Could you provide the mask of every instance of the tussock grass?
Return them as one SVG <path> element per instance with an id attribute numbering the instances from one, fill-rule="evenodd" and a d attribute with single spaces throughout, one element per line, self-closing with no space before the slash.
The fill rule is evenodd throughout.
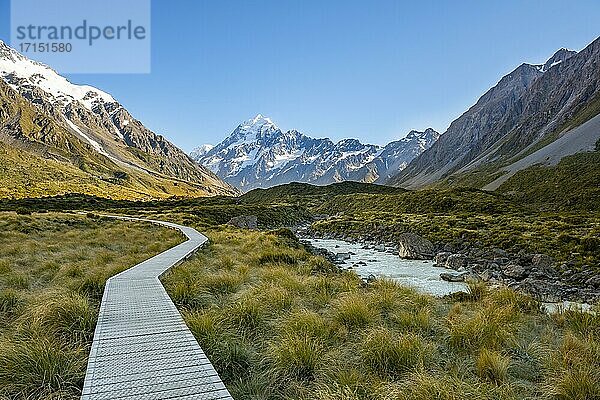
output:
<path id="1" fill-rule="evenodd" d="M 84 216 L 49 213 L 31 216 L 0 213 L 0 319 L 0 397 L 15 400 L 77 399 L 80 395 L 89 350 L 97 318 L 99 304 L 107 278 L 181 241 L 181 237 L 176 232 L 146 224 L 107 220 L 93 220 Z"/>
<path id="2" fill-rule="evenodd" d="M 491 307 L 487 307 L 476 311 L 473 315 L 466 315 L 459 312 L 454 315 L 450 315 L 448 320 L 449 334 L 449 343 L 454 347 L 458 349 L 465 349 L 474 350 L 482 347 L 486 347 L 492 349 L 497 349 L 508 345 L 514 338 L 515 327 L 512 321 L 514 317 L 514 312 L 512 308 L 508 307 L 497 308 Z"/>
<path id="3" fill-rule="evenodd" d="M 575 307 L 570 307 L 552 315 L 553 318 L 556 323 L 561 326 L 583 335 L 589 335 L 600 336 L 600 314 L 597 312 L 584 312 L 581 308 Z"/>
<path id="4" fill-rule="evenodd" d="M 316 393 L 314 398 L 325 400 L 359 400 L 363 398 L 358 392 L 357 389 L 354 389 L 348 386 L 343 386 L 335 383 L 332 385 L 323 385 L 317 389 Z"/>
<path id="5" fill-rule="evenodd" d="M 481 400 L 499 400 L 518 399 L 508 388 L 491 386 L 485 383 L 470 381 L 451 375 L 435 375 L 424 372 L 419 372 L 410 377 L 407 381 L 402 383 L 383 388 L 381 398 L 387 400 L 462 400 L 466 399 Z"/>
<path id="6" fill-rule="evenodd" d="M 324 347 L 322 340 L 306 333 L 287 333 L 272 342 L 267 353 L 268 358 L 272 364 L 273 372 L 278 376 L 285 379 L 313 380 L 318 368 L 322 366 Z"/>
<path id="7" fill-rule="evenodd" d="M 561 370 L 561 375 L 556 374 L 553 378 L 550 379 L 546 388 L 546 394 L 548 398 L 564 400 L 583 400 L 596 399 L 600 398 L 600 375 L 594 367 L 578 365 L 565 370 Z"/>
<path id="8" fill-rule="evenodd" d="M 510 307 L 517 313 L 538 313 L 540 310 L 541 303 L 533 298 L 505 287 L 502 287 L 492 292 L 488 299 L 488 304 L 499 307 Z"/>
<path id="9" fill-rule="evenodd" d="M 476 359 L 475 364 L 477 375 L 483 380 L 489 381 L 498 384 L 500 384 L 506 381 L 508 377 L 508 369 L 510 365 L 510 359 L 499 352 L 482 348 Z"/>
<path id="10" fill-rule="evenodd" d="M 467 291 L 470 301 L 479 301 L 483 299 L 488 293 L 488 288 L 486 283 L 477 281 L 469 280 L 467 283 Z"/>
<path id="11" fill-rule="evenodd" d="M 228 319 L 233 326 L 245 335 L 253 335 L 257 333 L 258 329 L 265 319 L 266 315 L 266 308 L 268 305 L 262 303 L 259 299 L 247 295 L 242 297 L 230 305 L 228 311 Z"/>
<path id="12" fill-rule="evenodd" d="M 228 385 L 228 390 L 234 399 L 241 399 L 246 398 L 260 400 L 270 399 L 275 397 L 273 380 L 265 374 L 246 374 L 246 375 L 232 380 Z"/>
<path id="13" fill-rule="evenodd" d="M 73 348 L 65 347 L 61 341 L 54 340 L 46 335 L 42 335 L 22 340 L 0 341 L 0 394 L 7 394 L 9 398 L 44 399 L 58 395 L 64 398 L 77 398 L 83 384 L 87 355 L 86 348 Z"/>
<path id="14" fill-rule="evenodd" d="M 547 362 L 547 377 L 544 385 L 547 398 L 570 400 L 595 399 L 600 398 L 600 343 L 589 336 L 582 337 L 570 332 L 562 339 L 557 353 L 552 353 Z"/>
<path id="15" fill-rule="evenodd" d="M 16 322 L 18 331 L 31 331 L 44 332 L 54 338 L 70 343 L 89 343 L 92 339 L 97 317 L 97 311 L 87 298 L 75 293 L 51 291 L 40 296 L 31 307 L 26 314 L 22 315 Z"/>
<path id="16" fill-rule="evenodd" d="M 364 328 L 375 320 L 374 309 L 370 305 L 367 298 L 359 294 L 348 294 L 339 298 L 334 304 L 333 315 L 334 313 L 334 320 L 339 324 L 351 330 L 353 329 Z"/>
<path id="17" fill-rule="evenodd" d="M 426 308 L 419 309 L 415 309 L 406 311 L 401 309 L 393 312 L 390 316 L 390 321 L 403 332 L 413 332 L 421 334 L 432 334 L 437 328 L 434 316 L 430 310 Z"/>
<path id="18" fill-rule="evenodd" d="M 224 271 L 218 274 L 210 275 L 205 276 L 202 285 L 206 290 L 208 292 L 215 295 L 223 295 L 236 292 L 245 279 L 243 275 L 238 274 L 227 271 Z"/>
<path id="19" fill-rule="evenodd" d="M 385 278 L 366 285 L 352 272 L 338 270 L 321 259 L 305 253 L 288 235 L 243 231 L 222 227 L 207 232 L 212 244 L 190 261 L 178 267 L 164 278 L 169 293 L 177 300 L 180 291 L 201 287 L 206 290 L 205 282 L 221 281 L 223 276 L 243 277 L 239 283 L 216 295 L 211 293 L 201 302 L 178 302 L 191 329 L 236 399 L 350 399 L 373 400 L 396 399 L 487 399 L 560 398 L 569 399 L 594 398 L 596 371 L 600 371 L 597 333 L 593 328 L 594 320 L 575 313 L 552 318 L 541 313 L 537 301 L 506 288 L 490 288 L 481 284 L 471 285 L 470 295 L 458 300 L 432 298 Z M 272 256 L 286 254 L 294 257 Z"/>
<path id="20" fill-rule="evenodd" d="M 233 330 L 229 328 L 221 318 L 219 314 L 211 310 L 207 310 L 199 312 L 188 312 L 184 313 L 184 318 L 188 326 L 199 342 L 204 351 L 211 354 L 211 360 L 214 366 L 220 371 L 222 378 L 233 380 L 247 375 L 252 360 L 254 356 L 252 348 Z"/>
<path id="21" fill-rule="evenodd" d="M 305 309 L 301 309 L 293 312 L 284 317 L 279 324 L 279 329 L 286 334 L 298 334 L 322 340 L 323 342 L 328 341 L 332 338 L 333 332 L 331 327 L 327 319 L 316 312 Z"/>
<path id="22" fill-rule="evenodd" d="M 20 297 L 19 292 L 13 289 L 5 289 L 0 292 L 0 312 L 10 314 L 14 313 L 19 305 L 21 301 Z"/>
<path id="23" fill-rule="evenodd" d="M 430 358 L 434 349 L 421 338 L 413 334 L 409 334 L 399 335 L 385 328 L 375 328 L 367 333 L 361 349 L 361 356 L 364 363 L 370 368 L 377 373 L 385 376 L 396 377 L 407 372 L 423 368 Z"/>

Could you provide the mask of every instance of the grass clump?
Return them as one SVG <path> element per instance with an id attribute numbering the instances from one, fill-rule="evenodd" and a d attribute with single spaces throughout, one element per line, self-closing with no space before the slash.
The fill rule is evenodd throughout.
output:
<path id="1" fill-rule="evenodd" d="M 585 336 L 593 336 L 595 337 L 600 336 L 600 314 L 596 311 L 589 312 L 581 310 L 581 307 L 570 307 L 559 311 L 559 312 L 552 315 L 555 322 L 560 326 L 565 327 L 572 331 Z"/>
<path id="2" fill-rule="evenodd" d="M 579 400 L 600 398 L 600 344 L 592 337 L 579 337 L 574 334 L 569 333 L 562 339 L 558 352 L 551 354 L 547 362 L 546 368 L 548 372 L 544 385 L 546 397 L 564 400 Z"/>
<path id="3" fill-rule="evenodd" d="M 313 380 L 318 368 L 322 365 L 321 361 L 323 357 L 324 346 L 321 340 L 305 333 L 287 333 L 273 342 L 270 347 L 268 356 L 272 364 L 273 372 L 278 376 L 286 379 L 309 380 Z"/>
<path id="4" fill-rule="evenodd" d="M 367 333 L 361 349 L 361 356 L 364 363 L 375 372 L 384 376 L 397 377 L 404 373 L 422 368 L 430 357 L 431 349 L 429 345 L 421 338 L 413 334 L 398 335 L 385 328 L 376 328 Z"/>
<path id="5" fill-rule="evenodd" d="M 375 320 L 374 314 L 374 310 L 370 308 L 365 297 L 357 294 L 349 294 L 338 299 L 334 307 L 334 318 L 336 322 L 350 330 L 354 329 L 363 328 Z"/>
<path id="6" fill-rule="evenodd" d="M 472 315 L 468 315 L 464 314 L 459 311 L 450 315 L 448 320 L 449 330 L 449 343 L 454 347 L 458 349 L 469 349 L 471 350 L 483 347 L 493 349 L 497 349 L 509 344 L 510 341 L 514 339 L 514 333 L 515 329 L 512 321 L 514 317 L 514 312 L 512 308 L 506 307 L 493 308 L 488 306 L 488 307 L 478 310 Z"/>
<path id="7" fill-rule="evenodd" d="M 55 338 L 60 338 L 66 342 L 77 343 L 75 342 L 89 343 L 92 339 L 97 317 L 97 312 L 88 299 L 76 293 L 69 293 L 49 292 L 40 298 L 32 307 L 27 314 L 23 315 L 17 322 L 19 330 L 36 330 L 41 332 L 45 332 Z"/>
<path id="8" fill-rule="evenodd" d="M 467 283 L 467 292 L 468 296 L 471 301 L 479 301 L 483 299 L 488 293 L 487 283 L 483 282 L 470 280 Z"/>
<path id="9" fill-rule="evenodd" d="M 518 399 L 508 388 L 494 386 L 484 383 L 466 380 L 458 376 L 450 375 L 437 375 L 424 372 L 419 372 L 411 376 L 408 381 L 382 388 L 383 393 L 381 397 L 386 400 L 412 400 L 419 399 L 428 400 L 432 399 L 439 400 L 461 400 L 465 399 L 484 400 L 501 400 Z"/>
<path id="10" fill-rule="evenodd" d="M 290 335 L 297 334 L 327 341 L 332 338 L 333 332 L 328 323 L 327 319 L 316 312 L 305 309 L 301 309 L 293 312 L 284 317 L 279 326 L 280 331 Z"/>
<path id="11" fill-rule="evenodd" d="M 0 342 L 0 394 L 5 394 L 12 398 L 35 399 L 43 399 L 53 396 L 59 396 L 63 398 L 77 398 L 83 384 L 87 355 L 87 351 L 83 348 L 72 348 L 66 347 L 59 341 L 54 340 L 45 335 L 26 339 Z"/>
<path id="12" fill-rule="evenodd" d="M 482 348 L 476 359 L 475 364 L 477 375 L 482 379 L 496 384 L 500 384 L 506 381 L 508 377 L 508 369 L 510 365 L 510 359 L 499 352 Z"/>
<path id="13" fill-rule="evenodd" d="M 11 314 L 16 310 L 19 305 L 21 301 L 20 297 L 19 292 L 13 289 L 4 289 L 0 291 L 0 312 L 4 313 Z"/>
<path id="14" fill-rule="evenodd" d="M 248 296 L 244 296 L 229 306 L 228 314 L 230 323 L 237 329 L 247 335 L 251 335 L 255 334 L 265 318 L 265 305 L 256 298 Z"/>
<path id="15" fill-rule="evenodd" d="M 212 294 L 217 295 L 224 295 L 234 293 L 244 281 L 244 277 L 234 273 L 226 271 L 220 272 L 222 273 L 211 275 L 207 275 L 204 280 L 202 284 L 206 291 Z"/>

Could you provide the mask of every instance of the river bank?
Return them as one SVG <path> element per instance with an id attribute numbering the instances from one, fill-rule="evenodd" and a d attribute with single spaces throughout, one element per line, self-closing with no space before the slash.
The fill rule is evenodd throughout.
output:
<path id="1" fill-rule="evenodd" d="M 443 279 L 444 272 L 439 272 L 443 268 L 428 260 L 408 260 L 399 258 L 394 248 L 381 245 L 368 245 L 343 241 L 335 239 L 321 239 L 304 237 L 300 240 L 311 252 L 325 257 L 336 264 L 340 269 L 351 270 L 355 272 L 366 282 L 370 282 L 382 277 L 388 278 L 413 288 L 420 292 L 439 297 L 448 296 L 458 293 L 468 291 L 468 286 L 465 282 Z M 550 314 L 569 309 L 579 309 L 585 312 L 589 312 L 593 306 L 587 303 L 567 300 L 555 301 L 542 301 L 540 298 L 542 310 Z"/>
<path id="2" fill-rule="evenodd" d="M 532 296 L 542 302 L 556 304 L 564 302 L 595 304 L 600 300 L 600 278 L 589 271 L 577 271 L 569 270 L 569 264 L 560 263 L 543 254 L 530 254 L 523 252 L 512 254 L 500 249 L 484 249 L 469 243 L 433 243 L 431 255 L 428 260 L 431 267 L 449 283 L 460 283 L 470 279 L 485 281 L 493 285 L 504 285 Z M 376 250 L 383 253 L 393 255 L 392 260 L 400 260 L 398 255 L 399 245 L 393 241 L 361 237 L 356 238 L 341 234 L 313 230 L 309 227 L 301 227 L 296 233 L 304 240 L 335 240 L 351 244 L 362 251 Z M 332 251 L 332 253 L 348 253 L 343 251 Z M 338 257 L 333 257 L 332 261 L 339 262 Z M 394 266 L 401 261 L 393 261 Z M 357 265 L 354 269 L 365 265 Z M 343 247 L 338 243 L 339 249 Z"/>

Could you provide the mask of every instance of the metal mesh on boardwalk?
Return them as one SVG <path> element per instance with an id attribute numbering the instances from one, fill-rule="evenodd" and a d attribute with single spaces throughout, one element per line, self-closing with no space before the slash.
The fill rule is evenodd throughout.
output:
<path id="1" fill-rule="evenodd" d="M 191 255 L 206 242 L 207 238 L 193 229 L 170 223 L 155 221 L 147 221 L 181 231 L 189 240 L 153 257 L 111 278 L 106 283 L 90 355 L 81 400 L 178 399 L 231 399 L 230 395 L 208 359 L 187 327 L 159 280 L 159 276 Z M 146 220 L 124 217 L 118 218 L 129 220 Z"/>

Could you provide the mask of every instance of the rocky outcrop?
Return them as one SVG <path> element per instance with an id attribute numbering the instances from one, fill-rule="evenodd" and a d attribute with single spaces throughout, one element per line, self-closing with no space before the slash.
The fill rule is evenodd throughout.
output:
<path id="1" fill-rule="evenodd" d="M 257 216 L 252 215 L 248 216 L 241 216 L 233 217 L 227 224 L 241 229 L 245 229 L 254 230 L 258 229 L 258 220 Z"/>
<path id="2" fill-rule="evenodd" d="M 418 235 L 411 233 L 405 233 L 398 236 L 398 253 L 401 258 L 409 259 L 422 260 L 432 259 L 434 255 L 434 246 L 430 241 Z"/>
<path id="3" fill-rule="evenodd" d="M 534 254 L 531 262 L 533 267 L 541 269 L 545 269 L 549 268 L 554 264 L 555 260 L 551 257 L 544 254 Z"/>
<path id="4" fill-rule="evenodd" d="M 442 279 L 453 282 L 461 282 L 467 280 L 480 280 L 496 284 L 503 284 L 515 289 L 525 292 L 543 301 L 556 301 L 561 300 L 579 301 L 592 304 L 600 299 L 600 278 L 591 267 L 583 266 L 578 273 L 569 268 L 571 264 L 559 264 L 552 258 L 543 254 L 528 254 L 522 251 L 517 254 L 511 254 L 499 249 L 483 250 L 471 246 L 455 253 L 444 251 L 438 252 L 435 257 L 436 266 L 452 270 L 439 273 Z"/>
<path id="5" fill-rule="evenodd" d="M 502 267 L 502 272 L 506 277 L 517 280 L 521 280 L 527 277 L 529 271 L 528 268 L 526 268 L 520 265 L 512 264 L 507 265 Z"/>
<path id="6" fill-rule="evenodd" d="M 435 266 L 440 267 L 445 267 L 447 259 L 453 253 L 449 252 L 440 252 L 435 255 L 434 260 Z"/>
<path id="7" fill-rule="evenodd" d="M 464 255 L 459 253 L 460 254 L 452 254 L 450 255 L 446 258 L 445 267 L 450 269 L 459 270 L 464 268 L 467 267 L 468 263 L 467 256 Z"/>

